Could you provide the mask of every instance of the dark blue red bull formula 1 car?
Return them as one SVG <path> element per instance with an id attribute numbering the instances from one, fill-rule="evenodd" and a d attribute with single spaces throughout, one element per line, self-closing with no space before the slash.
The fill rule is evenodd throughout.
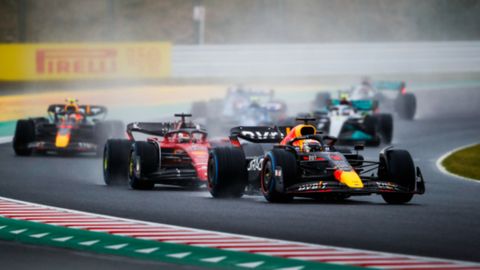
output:
<path id="1" fill-rule="evenodd" d="M 17 155 L 26 156 L 30 155 L 34 152 L 41 153 L 53 152 L 58 153 L 86 153 L 84 152 L 102 153 L 103 145 L 108 138 L 117 137 L 121 138 L 125 136 L 123 123 L 121 121 L 111 120 L 106 121 L 107 108 L 103 106 L 93 105 L 78 105 L 77 99 L 67 99 L 65 104 L 54 104 L 49 106 L 47 111 L 50 118 L 41 117 L 24 119 L 18 120 L 13 141 L 13 146 L 14 150 Z"/>
<path id="2" fill-rule="evenodd" d="M 316 119 L 303 118 L 304 124 L 298 125 L 292 128 L 284 127 L 236 127 L 231 130 L 230 140 L 231 146 L 213 148 L 210 152 L 208 166 L 208 187 L 213 197 L 240 197 L 246 192 L 259 190 L 269 202 L 286 202 L 295 197 L 328 198 L 346 198 L 350 196 L 380 194 L 387 203 L 397 204 L 409 202 L 415 194 L 423 194 L 425 190 L 424 182 L 420 169 L 416 167 L 409 153 L 405 150 L 386 148 L 381 151 L 378 160 L 372 161 L 365 160 L 359 152 L 364 146 L 358 145 L 353 148 L 341 148 L 335 146 L 336 138 L 317 133 L 315 127 L 307 123 Z"/>

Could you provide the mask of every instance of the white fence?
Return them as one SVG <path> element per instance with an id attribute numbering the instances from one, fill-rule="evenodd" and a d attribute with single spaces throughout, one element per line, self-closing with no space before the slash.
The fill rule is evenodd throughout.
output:
<path id="1" fill-rule="evenodd" d="M 308 44 L 282 45 L 225 45 L 173 46 L 172 76 L 178 78 L 209 77 L 295 77 L 333 75 L 359 75 L 405 73 L 445 73 L 480 72 L 480 42 L 431 42 L 397 43 Z"/>

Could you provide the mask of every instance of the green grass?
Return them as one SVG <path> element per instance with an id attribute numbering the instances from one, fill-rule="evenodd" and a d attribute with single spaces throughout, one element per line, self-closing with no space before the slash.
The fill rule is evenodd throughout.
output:
<path id="1" fill-rule="evenodd" d="M 478 180 L 480 180 L 480 144 L 463 149 L 459 151 L 453 153 L 443 160 L 442 165 L 450 172 L 462 176 Z"/>

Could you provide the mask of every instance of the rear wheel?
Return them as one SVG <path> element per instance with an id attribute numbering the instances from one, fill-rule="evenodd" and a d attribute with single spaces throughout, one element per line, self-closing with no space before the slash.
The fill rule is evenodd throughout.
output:
<path id="1" fill-rule="evenodd" d="M 214 148 L 210 151 L 208 165 L 208 188 L 211 194 L 215 198 L 238 198 L 243 196 L 248 179 L 248 176 L 245 164 L 246 160 L 242 149 L 235 147 L 217 147 L 219 148 Z"/>
<path id="2" fill-rule="evenodd" d="M 288 202 L 292 200 L 292 196 L 285 193 L 285 188 L 292 184 L 295 181 L 297 172 L 296 155 L 283 149 L 274 149 L 265 155 L 263 163 L 260 180 L 261 182 L 261 191 L 265 198 L 270 202 Z M 281 170 L 281 177 L 284 182 L 280 183 L 276 171 L 279 166 Z"/>
<path id="3" fill-rule="evenodd" d="M 380 161 L 382 169 L 379 172 L 380 179 L 396 183 L 408 189 L 412 193 L 386 193 L 382 194 L 383 199 L 388 203 L 393 204 L 403 204 L 409 202 L 413 197 L 413 193 L 415 189 L 416 179 L 415 168 L 414 163 L 408 151 L 404 150 L 391 150 L 386 153 L 386 156 L 381 156 Z"/>
<path id="4" fill-rule="evenodd" d="M 368 116 L 365 116 L 363 123 L 364 130 L 368 135 L 375 136 L 376 134 L 378 123 L 378 119 L 375 117 L 370 115 L 366 115 Z"/>
<path id="5" fill-rule="evenodd" d="M 20 156 L 30 156 L 34 150 L 28 147 L 28 143 L 34 142 L 35 138 L 35 126 L 34 121 L 25 119 L 26 120 L 18 120 L 17 123 L 15 132 L 13 140 L 13 147 L 16 154 Z"/>
<path id="6" fill-rule="evenodd" d="M 416 111 L 416 98 L 414 94 L 412 93 L 405 93 L 407 94 L 400 95 L 397 97 L 396 102 L 396 108 L 398 115 L 402 118 L 407 120 L 411 120 L 414 118 Z"/>
<path id="7" fill-rule="evenodd" d="M 132 189 L 145 190 L 149 190 L 154 188 L 154 182 L 150 181 L 146 178 L 149 174 L 154 172 L 158 169 L 159 163 L 159 152 L 157 148 L 153 143 L 140 141 L 133 144 L 131 149 L 128 170 L 129 180 L 129 184 Z"/>
<path id="8" fill-rule="evenodd" d="M 105 143 L 103 159 L 103 174 L 106 185 L 119 185 L 126 184 L 127 180 L 128 170 L 128 161 L 131 144 L 130 140 L 118 139 L 110 139 Z"/>

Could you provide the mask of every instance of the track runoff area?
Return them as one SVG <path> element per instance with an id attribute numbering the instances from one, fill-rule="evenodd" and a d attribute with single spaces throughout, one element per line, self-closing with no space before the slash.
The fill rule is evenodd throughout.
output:
<path id="1" fill-rule="evenodd" d="M 192 228 L 120 218 L 54 207 L 26 202 L 0 197 L 0 238 L 28 243 L 55 246 L 88 251 L 175 263 L 207 267 L 234 269 L 267 269 L 290 270 L 329 269 L 356 269 L 360 268 L 377 269 L 455 269 L 459 270 L 480 269 L 480 264 L 468 262 L 387 253 L 295 242 L 202 230 Z"/>

